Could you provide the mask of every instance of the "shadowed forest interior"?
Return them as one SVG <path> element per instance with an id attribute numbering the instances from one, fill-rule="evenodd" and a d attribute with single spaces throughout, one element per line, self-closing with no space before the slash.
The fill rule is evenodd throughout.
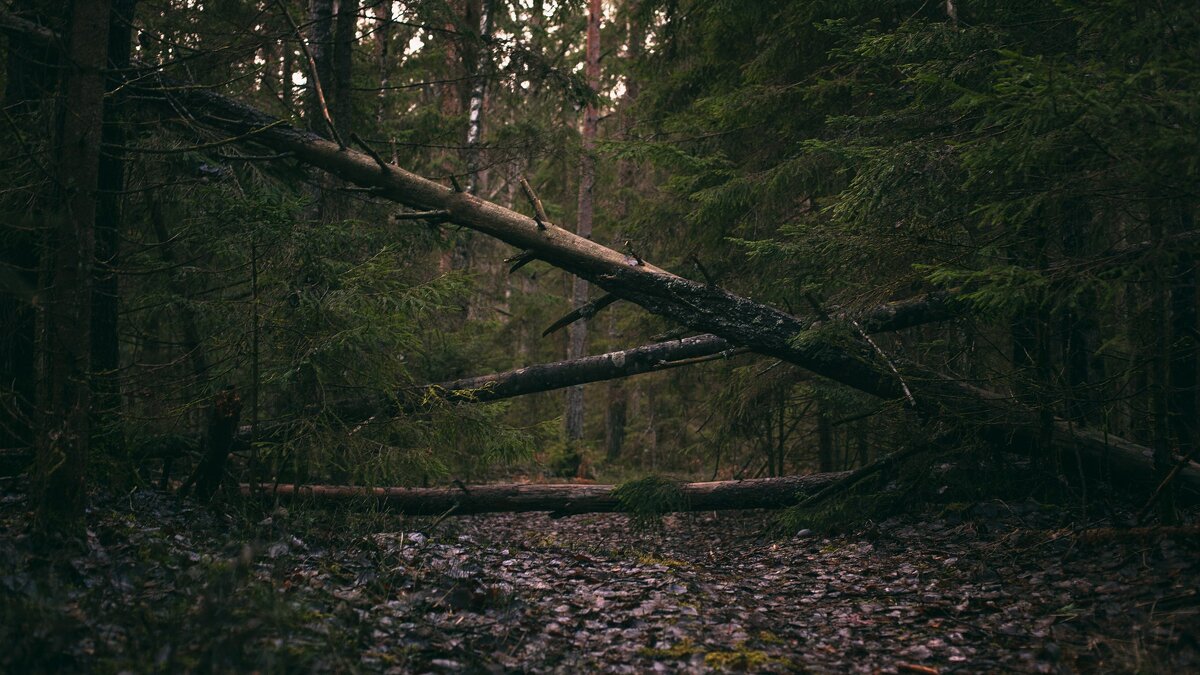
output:
<path id="1" fill-rule="evenodd" d="M 1200 8 L 1189 2 L 558 0 L 8 0 L 0 5 L 0 157 L 0 638 L 0 670 L 15 672 L 711 672 L 1184 672 L 1199 669 L 1200 331 L 1196 217 L 1200 195 Z"/>

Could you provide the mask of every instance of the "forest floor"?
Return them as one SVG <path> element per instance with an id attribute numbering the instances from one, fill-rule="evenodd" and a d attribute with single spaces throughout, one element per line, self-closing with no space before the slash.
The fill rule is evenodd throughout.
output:
<path id="1" fill-rule="evenodd" d="M 657 528 L 638 528 L 624 515 L 590 515 L 553 520 L 542 514 L 505 514 L 431 520 L 367 513 L 225 505 L 217 512 L 147 489 L 93 498 L 85 548 L 48 557 L 33 552 L 27 535 L 29 508 L 22 486 L 0 482 L 0 670 L 121 672 L 336 671 L 435 672 L 705 672 L 718 670 L 768 672 L 1200 672 L 1200 539 L 1193 529 L 1116 534 L 1095 520 L 1082 525 L 1070 510 L 1031 502 L 954 504 L 866 525 L 856 532 L 827 537 L 805 532 L 770 535 L 772 512 L 724 512 L 667 516 Z"/>

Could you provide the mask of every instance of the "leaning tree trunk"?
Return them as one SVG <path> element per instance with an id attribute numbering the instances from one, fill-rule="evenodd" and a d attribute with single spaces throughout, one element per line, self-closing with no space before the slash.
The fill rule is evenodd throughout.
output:
<path id="1" fill-rule="evenodd" d="M 382 509 L 413 515 L 463 515 L 494 512 L 522 512 L 549 511 L 555 516 L 624 510 L 616 494 L 617 485 L 548 484 L 500 484 L 437 488 L 423 488 L 336 486 L 297 486 L 284 484 L 273 488 L 254 489 L 247 485 L 240 486 L 244 494 L 264 494 L 289 499 L 309 499 L 327 505 L 370 501 Z M 678 493 L 679 499 L 671 511 L 699 511 L 733 509 L 782 508 L 797 504 L 804 498 L 848 476 L 848 472 L 777 478 L 680 484 Z"/>

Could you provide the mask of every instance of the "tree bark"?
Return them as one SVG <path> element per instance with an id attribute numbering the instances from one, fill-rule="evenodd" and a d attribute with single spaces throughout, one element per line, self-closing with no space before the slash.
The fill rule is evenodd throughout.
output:
<path id="1" fill-rule="evenodd" d="M 312 56 L 315 72 L 306 72 L 308 90 L 305 97 L 305 115 L 309 129 L 319 131 L 325 127 L 323 104 L 317 92 L 317 86 L 328 87 L 333 80 L 332 74 L 333 12 L 333 0 L 310 0 L 309 19 L 308 48 Z"/>
<path id="2" fill-rule="evenodd" d="M 834 445 L 832 424 L 827 409 L 827 404 L 818 401 L 817 419 L 818 451 L 818 461 L 819 471 L 824 472 L 833 471 L 834 463 Z"/>
<path id="3" fill-rule="evenodd" d="M 476 196 L 487 185 L 481 174 L 481 160 L 479 147 L 482 140 L 488 72 L 488 65 L 490 53 L 487 42 L 491 32 L 492 12 L 492 0 L 482 0 L 480 4 L 478 29 L 480 41 L 475 61 L 472 65 L 471 91 L 468 107 L 468 127 L 466 140 L 467 152 L 468 191 Z"/>
<path id="4" fill-rule="evenodd" d="M 91 296 L 95 250 L 96 203 L 108 40 L 95 37 L 108 35 L 111 2 L 104 0 L 73 3 L 68 36 L 68 68 L 65 74 L 56 159 L 58 200 L 62 207 L 53 221 L 49 254 L 48 286 L 44 291 L 38 351 L 40 368 L 39 397 L 40 422 L 35 440 L 37 527 L 44 535 L 54 532 L 77 533 L 81 527 L 86 497 L 84 475 L 89 447 L 91 400 Z"/>
<path id="5" fill-rule="evenodd" d="M 1181 455 L 1190 456 L 1195 452 L 1200 441 L 1200 413 L 1198 409 L 1197 382 L 1198 354 L 1200 347 L 1200 327 L 1197 310 L 1197 279 L 1196 258 L 1191 252 L 1181 252 L 1175 262 L 1170 293 L 1172 336 L 1170 359 L 1170 392 L 1168 405 L 1172 431 Z M 1179 227 L 1188 232 L 1195 224 L 1191 205 L 1185 202 L 1181 207 Z"/>
<path id="6" fill-rule="evenodd" d="M 587 240 L 591 238 L 594 212 L 595 162 L 594 150 L 598 124 L 598 111 L 594 102 L 589 102 L 585 108 L 581 142 L 580 177 L 578 192 L 577 235 Z M 600 85 L 599 50 L 601 14 L 600 0 L 589 0 L 586 43 L 585 74 L 588 86 L 594 94 L 598 92 Z M 583 438 L 585 409 L 583 386 L 575 386 L 568 389 L 566 400 L 565 429 L 568 442 L 578 441 Z M 587 331 L 587 319 L 573 322 L 568 328 L 568 359 L 579 359 L 586 353 Z M 572 299 L 574 307 L 580 307 L 588 303 L 588 288 L 586 279 L 576 276 L 572 280 Z"/>
<path id="7" fill-rule="evenodd" d="M 316 485 L 299 487 L 284 484 L 275 489 L 252 490 L 249 485 L 241 485 L 242 494 L 276 495 L 285 499 L 309 499 L 330 505 L 368 501 L 390 511 L 413 515 L 464 515 L 481 513 L 550 511 L 554 516 L 621 511 L 621 505 L 614 495 L 615 485 L 543 484 L 501 484 L 438 488 L 365 487 Z M 843 472 L 777 478 L 691 483 L 680 485 L 683 501 L 679 511 L 699 511 L 733 509 L 782 508 L 797 504 L 804 498 L 848 475 Z"/>
<path id="8" fill-rule="evenodd" d="M 600 381 L 658 371 L 693 363 L 692 359 L 718 358 L 724 352 L 729 352 L 736 348 L 720 338 L 706 335 L 598 355 L 547 364 L 540 364 L 501 373 L 463 379 L 421 388 L 422 392 L 435 393 L 447 401 L 481 402 L 492 401 Z"/>
<path id="9" fill-rule="evenodd" d="M 337 0 L 333 34 L 331 62 L 332 89 L 330 105 L 335 125 L 342 137 L 346 138 L 352 129 L 351 119 L 353 106 L 353 80 L 352 76 L 353 54 L 359 8 L 359 0 Z"/>
<path id="10" fill-rule="evenodd" d="M 611 463 L 619 459 L 624 445 L 628 406 L 628 393 L 622 379 L 610 380 L 606 390 L 605 429 L 606 460 Z M 617 177 L 619 194 L 615 208 L 615 215 L 618 222 L 624 222 L 628 219 L 630 208 L 630 194 L 635 187 L 637 173 L 635 164 L 627 159 L 619 159 L 617 165 Z M 621 137 L 631 141 L 633 121 L 631 109 L 640 91 L 639 83 L 632 74 L 634 68 L 630 65 L 625 68 L 624 91 L 621 98 L 618 111 Z M 628 0 L 625 4 L 627 34 L 625 59 L 630 64 L 636 64 L 642 53 L 644 30 L 637 16 L 637 0 Z M 608 337 L 611 342 L 620 337 L 616 313 L 608 313 Z M 612 241 L 618 247 L 624 238 L 621 232 L 615 232 Z"/>

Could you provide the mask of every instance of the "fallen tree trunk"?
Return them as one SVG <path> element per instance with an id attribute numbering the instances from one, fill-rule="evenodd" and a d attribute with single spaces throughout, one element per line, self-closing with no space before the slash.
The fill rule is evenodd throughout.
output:
<path id="1" fill-rule="evenodd" d="M 151 73 L 131 79 L 129 89 L 175 120 L 185 110 L 187 123 L 198 123 L 242 141 L 262 145 L 370 189 L 379 196 L 421 210 L 437 213 L 441 219 L 493 236 L 551 264 L 579 276 L 611 293 L 696 330 L 713 334 L 733 344 L 792 363 L 843 384 L 886 399 L 907 398 L 923 416 L 957 419 L 984 430 L 989 438 L 1003 437 L 1001 442 L 1035 445 L 1041 434 L 1042 416 L 1008 396 L 997 395 L 906 362 L 886 363 L 864 344 L 839 345 L 827 340 L 797 340 L 814 324 L 707 284 L 693 282 L 579 236 L 544 220 L 529 217 L 429 180 L 381 160 L 377 155 L 354 151 L 213 92 Z M 1059 450 L 1083 453 L 1121 473 L 1152 474 L 1153 468 L 1142 446 L 1105 437 L 1098 445 L 1095 434 L 1078 432 L 1058 420 L 1052 442 Z M 1193 466 L 1180 475 L 1180 482 L 1200 489 L 1200 470 Z"/>
<path id="2" fill-rule="evenodd" d="M 345 420 L 389 416 L 400 412 L 417 410 L 437 400 L 455 403 L 477 403 L 493 401 L 690 365 L 739 354 L 743 350 L 716 335 L 706 334 L 571 360 L 529 366 L 508 371 L 422 386 L 398 392 L 394 400 L 354 401 L 339 403 L 333 407 L 334 413 Z M 900 301 L 886 303 L 856 315 L 843 312 L 831 318 L 835 321 L 856 321 L 867 333 L 885 333 L 953 318 L 961 312 L 962 304 L 953 292 L 937 291 Z"/>
<path id="3" fill-rule="evenodd" d="M 467 486 L 451 488 L 419 488 L 336 486 L 318 485 L 308 486 L 280 485 L 275 488 L 264 486 L 257 488 L 242 484 L 242 494 L 276 496 L 288 500 L 311 498 L 328 504 L 372 502 L 380 508 L 411 515 L 471 514 L 495 512 L 523 512 L 546 511 L 558 516 L 587 513 L 622 511 L 621 503 L 614 494 L 617 485 L 541 484 L 500 484 Z M 846 472 L 789 477 L 691 483 L 680 484 L 679 511 L 694 511 L 766 508 L 784 508 L 798 503 L 805 497 L 846 476 Z"/>
<path id="4" fill-rule="evenodd" d="M 531 218 L 421 177 L 382 160 L 374 151 L 358 152 L 302 130 L 208 89 L 171 79 L 158 72 L 128 73 L 126 91 L 156 108 L 167 118 L 218 130 L 227 137 L 219 142 L 247 142 L 265 146 L 372 191 L 375 195 L 437 215 L 437 220 L 454 223 L 492 236 L 523 250 L 523 255 L 539 259 L 574 274 L 611 293 L 700 332 L 711 333 L 741 347 L 784 360 L 851 387 L 885 399 L 905 399 L 925 417 L 945 417 L 966 423 L 1003 443 L 1037 444 L 1042 430 L 1042 415 L 1009 397 L 985 391 L 902 360 L 890 363 L 864 344 L 840 345 L 828 340 L 798 340 L 813 323 L 709 285 L 690 281 L 647 263 L 636 256 L 627 256 L 540 219 Z M 1063 421 L 1055 420 L 1052 443 L 1058 450 L 1089 455 L 1088 459 L 1111 464 L 1118 471 L 1153 475 L 1153 465 L 1145 460 L 1145 447 L 1104 437 L 1098 448 L 1096 435 L 1074 431 Z M 1181 483 L 1200 489 L 1200 470 L 1191 465 L 1179 475 Z"/>
<path id="5" fill-rule="evenodd" d="M 716 336 L 702 335 L 625 350 L 575 359 L 529 366 L 509 371 L 422 386 L 404 396 L 402 405 L 376 406 L 374 414 L 388 415 L 401 412 L 401 406 L 407 411 L 417 410 L 436 401 L 455 403 L 478 403 L 495 401 L 595 382 L 659 371 L 741 353 L 737 347 Z M 361 415 L 363 411 L 347 406 L 340 407 L 342 412 Z"/>

